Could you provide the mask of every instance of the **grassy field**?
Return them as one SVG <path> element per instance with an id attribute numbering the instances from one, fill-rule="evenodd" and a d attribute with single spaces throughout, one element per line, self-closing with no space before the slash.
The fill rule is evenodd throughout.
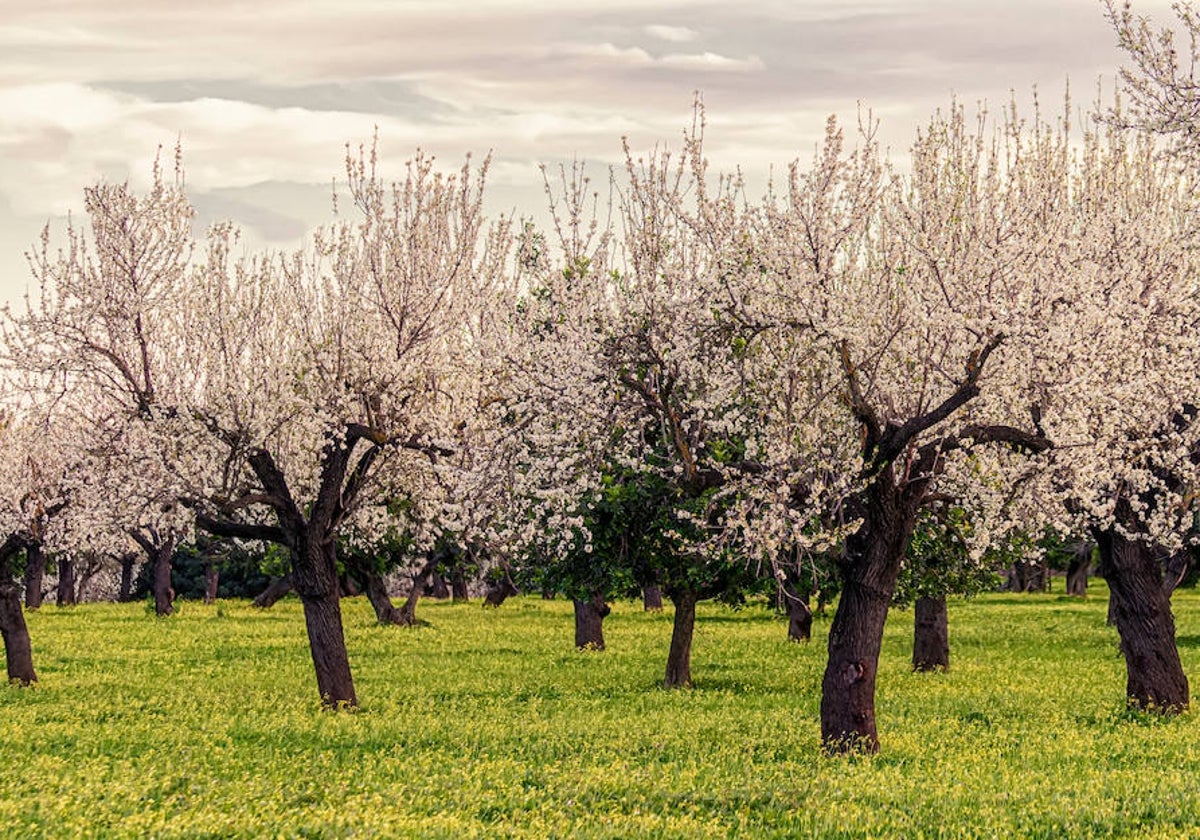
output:
<path id="1" fill-rule="evenodd" d="M 1113 630 L 1106 626 L 1102 584 L 1086 602 L 1046 596 L 987 596 L 951 605 L 952 674 L 918 675 L 908 672 L 912 612 L 894 611 L 885 639 L 878 705 L 882 755 L 827 759 L 819 755 L 817 714 L 827 620 L 818 620 L 812 645 L 787 644 L 785 625 L 761 605 L 735 612 L 711 605 L 701 608 L 692 666 L 696 689 L 669 693 L 659 688 L 670 631 L 670 614 L 644 615 L 635 604 L 618 604 L 606 623 L 607 653 L 573 651 L 570 604 L 525 597 L 488 612 L 475 605 L 421 604 L 430 626 L 414 630 L 377 627 L 363 598 L 345 602 L 347 633 L 362 709 L 356 714 L 326 714 L 318 709 L 298 601 L 288 600 L 263 613 L 240 601 L 209 608 L 186 602 L 175 617 L 156 621 L 143 604 L 46 608 L 29 617 L 41 684 L 33 689 L 0 688 L 0 836 L 229 837 L 1200 837 L 1200 733 L 1195 712 L 1165 722 L 1123 711 L 1124 671 Z M 1184 666 L 1195 681 L 1200 653 L 1200 593 L 1185 591 L 1175 598 Z"/>

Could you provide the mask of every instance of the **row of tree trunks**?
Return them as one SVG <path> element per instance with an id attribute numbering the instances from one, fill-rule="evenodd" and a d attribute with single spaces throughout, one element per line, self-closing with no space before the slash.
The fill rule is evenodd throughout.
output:
<path id="1" fill-rule="evenodd" d="M 1168 590 L 1164 585 L 1162 562 L 1157 547 L 1138 541 L 1128 540 L 1113 527 L 1097 534 L 1100 551 L 1100 571 L 1108 583 L 1110 591 L 1109 614 L 1119 633 L 1121 651 L 1126 661 L 1127 675 L 1126 697 L 1129 705 L 1136 708 L 1172 713 L 1186 709 L 1189 704 L 1189 686 L 1181 664 L 1175 638 L 1175 629 Z"/>
<path id="2" fill-rule="evenodd" d="M 918 597 L 914 606 L 914 642 L 912 664 L 914 671 L 921 672 L 943 671 L 947 673 L 950 669 L 947 608 L 946 597 Z"/>
<path id="3" fill-rule="evenodd" d="M 9 683 L 25 686 L 36 682 L 37 678 L 33 664 L 31 640 L 22 607 L 23 587 L 16 582 L 13 570 L 13 558 L 23 550 L 28 551 L 29 543 L 16 534 L 10 534 L 0 549 L 0 636 L 4 642 L 7 679 Z"/>
<path id="4" fill-rule="evenodd" d="M 603 620 L 612 611 L 601 595 L 596 594 L 587 599 L 574 599 L 575 635 L 575 645 L 577 649 L 603 651 L 605 647 L 603 631 Z"/>

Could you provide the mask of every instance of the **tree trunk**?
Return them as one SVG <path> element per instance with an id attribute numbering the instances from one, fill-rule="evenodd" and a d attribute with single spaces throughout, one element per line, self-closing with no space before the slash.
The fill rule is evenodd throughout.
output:
<path id="1" fill-rule="evenodd" d="M 58 558 L 58 580 L 56 594 L 57 606 L 73 606 L 76 602 L 74 572 L 74 561 L 65 555 Z"/>
<path id="2" fill-rule="evenodd" d="M 1091 561 L 1090 556 L 1081 558 L 1077 557 L 1068 564 L 1066 581 L 1067 595 L 1077 597 L 1084 597 L 1087 593 L 1088 578 L 1090 573 Z"/>
<path id="3" fill-rule="evenodd" d="M 1186 548 L 1171 555 L 1163 562 L 1163 583 L 1166 594 L 1170 597 L 1186 576 L 1190 566 L 1190 552 Z"/>
<path id="4" fill-rule="evenodd" d="M 415 615 L 415 611 L 419 598 L 433 575 L 439 562 L 437 556 L 431 556 L 422 568 L 412 576 L 412 585 L 409 593 L 400 611 L 401 623 L 406 626 L 415 626 L 420 623 Z"/>
<path id="5" fill-rule="evenodd" d="M 1049 588 L 1049 577 L 1048 568 L 1044 563 L 1028 561 L 1018 561 L 1011 566 L 1006 588 L 1014 592 L 1046 592 Z"/>
<path id="6" fill-rule="evenodd" d="M 152 588 L 155 604 L 155 611 L 157 616 L 164 617 L 172 614 L 175 594 L 171 585 L 172 557 L 175 545 L 173 539 L 168 539 L 154 547 L 152 575 Z"/>
<path id="7" fill-rule="evenodd" d="M 660 587 L 656 584 L 648 584 L 642 588 L 643 604 L 644 611 L 651 612 L 661 612 L 663 609 L 663 601 Z"/>
<path id="8" fill-rule="evenodd" d="M 806 600 L 792 594 L 784 592 L 784 602 L 789 617 L 788 636 L 789 640 L 799 642 L 808 642 L 811 638 L 811 631 L 813 620 L 813 614 Z"/>
<path id="9" fill-rule="evenodd" d="M 441 574 L 434 573 L 432 576 L 429 584 L 427 584 L 427 595 L 437 600 L 444 600 L 451 597 L 451 593 L 446 580 Z"/>
<path id="10" fill-rule="evenodd" d="M 606 649 L 603 633 L 603 620 L 612 611 L 601 595 L 596 595 L 587 600 L 574 599 L 575 633 L 575 645 L 577 649 L 602 651 Z"/>
<path id="11" fill-rule="evenodd" d="M 1098 534 L 1101 558 L 1101 570 L 1108 583 L 1111 594 L 1110 611 L 1121 639 L 1120 645 L 1127 667 L 1127 701 L 1131 707 L 1167 713 L 1180 712 L 1189 706 L 1189 686 L 1181 664 L 1175 640 L 1175 628 L 1169 597 L 1164 586 L 1160 559 L 1154 546 L 1128 540 L 1112 529 Z"/>
<path id="12" fill-rule="evenodd" d="M 828 638 L 828 661 L 823 679 L 820 711 L 823 749 L 831 754 L 855 751 L 878 752 L 879 746 L 875 713 L 876 676 L 885 622 L 904 555 L 914 527 L 923 486 L 912 482 L 903 491 L 895 486 L 890 467 L 863 490 L 863 521 L 858 530 L 845 539 L 841 569 L 843 584 Z"/>
<path id="13" fill-rule="evenodd" d="M 382 576 L 376 570 L 372 569 L 362 573 L 365 583 L 366 594 L 369 601 L 374 609 L 378 623 L 382 625 L 403 625 L 408 624 L 399 610 L 394 606 L 388 593 Z"/>
<path id="14" fill-rule="evenodd" d="M 219 566 L 216 562 L 210 561 L 205 564 L 204 570 L 205 574 L 205 587 L 204 604 L 209 605 L 214 604 L 217 598 L 218 587 L 219 583 Z"/>
<path id="15" fill-rule="evenodd" d="M 468 603 L 470 599 L 468 584 L 465 571 L 462 567 L 456 566 L 452 571 L 450 582 L 451 584 L 452 599 L 454 603 Z"/>
<path id="16" fill-rule="evenodd" d="M 22 608 L 20 587 L 6 576 L 0 583 L 0 636 L 3 640 L 5 650 L 7 677 L 9 683 L 25 686 L 34 683 L 37 679 L 33 664 L 31 640 Z"/>
<path id="17" fill-rule="evenodd" d="M 946 598 L 942 596 L 937 598 L 929 597 L 917 597 L 914 608 L 914 644 L 912 660 L 913 669 L 918 672 L 941 671 L 946 672 L 950 671 L 947 609 Z"/>
<path id="18" fill-rule="evenodd" d="M 293 577 L 291 573 L 271 580 L 267 588 L 252 601 L 252 606 L 262 609 L 270 608 L 293 589 Z"/>
<path id="19" fill-rule="evenodd" d="M 293 583 L 302 603 L 312 658 L 316 673 L 319 695 L 323 706 L 334 709 L 358 707 L 344 636 L 341 609 L 340 587 L 337 573 L 336 542 L 315 528 L 310 527 L 295 541 L 298 549 L 293 555 Z"/>
<path id="20" fill-rule="evenodd" d="M 669 596 L 675 607 L 672 635 L 665 675 L 664 686 L 669 689 L 691 687 L 690 661 L 695 622 L 696 605 L 699 599 L 698 592 L 690 589 L 680 589 L 669 592 Z"/>
<path id="21" fill-rule="evenodd" d="M 507 573 L 506 573 L 502 579 L 490 583 L 485 597 L 484 606 L 494 608 L 498 608 L 508 597 L 518 595 L 519 591 Z"/>
<path id="22" fill-rule="evenodd" d="M 121 570 L 121 577 L 118 595 L 118 601 L 122 603 L 131 601 L 133 597 L 134 571 L 137 563 L 137 553 L 129 553 L 124 555 L 120 558 Z"/>
<path id="23" fill-rule="evenodd" d="M 41 544 L 37 541 L 31 541 L 26 548 L 26 564 L 24 580 L 24 590 L 25 607 L 30 610 L 37 610 L 42 605 L 44 579 L 46 560 Z"/>

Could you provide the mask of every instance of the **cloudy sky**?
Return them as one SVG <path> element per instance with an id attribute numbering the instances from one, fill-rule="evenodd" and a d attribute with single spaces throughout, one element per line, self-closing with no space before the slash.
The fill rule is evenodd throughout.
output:
<path id="1" fill-rule="evenodd" d="M 468 151 L 496 155 L 490 184 L 492 209 L 530 212 L 542 203 L 537 165 L 581 157 L 601 166 L 620 157 L 622 135 L 639 149 L 674 140 L 689 121 L 694 91 L 702 91 L 708 112 L 708 151 L 717 166 L 741 165 L 754 176 L 811 154 L 830 112 L 852 120 L 860 102 L 881 119 L 884 140 L 901 156 L 918 123 L 953 94 L 965 102 L 1004 103 L 1013 89 L 1025 101 L 1036 84 L 1043 100 L 1057 108 L 1068 76 L 1080 106 L 1091 101 L 1098 77 L 1110 88 L 1121 60 L 1098 0 L 618 0 L 473 0 L 458 5 L 432 0 L 212 0 L 189 4 L 158 0 L 0 0 L 0 301 L 20 299 L 28 283 L 22 252 L 34 242 L 43 224 L 81 206 L 81 188 L 99 178 L 145 184 L 158 147 L 170 148 L 182 137 L 190 193 L 203 221 L 232 217 L 259 243 L 288 246 L 328 216 L 330 179 L 340 174 L 345 144 L 368 141 L 377 125 L 384 159 L 398 171 L 415 148 L 426 148 L 451 167 Z M 1168 0 L 1136 0 L 1135 9 L 1165 23 L 1170 19 Z"/>

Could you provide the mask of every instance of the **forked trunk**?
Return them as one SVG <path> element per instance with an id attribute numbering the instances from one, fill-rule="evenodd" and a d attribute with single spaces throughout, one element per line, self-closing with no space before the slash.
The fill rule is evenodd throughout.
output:
<path id="1" fill-rule="evenodd" d="M 1174 714 L 1189 706 L 1189 685 L 1182 668 L 1175 640 L 1175 627 L 1168 594 L 1164 586 L 1160 559 L 1154 546 L 1128 540 L 1113 529 L 1098 535 L 1101 558 L 1101 570 L 1110 588 L 1110 613 L 1120 636 L 1120 645 L 1127 667 L 1127 701 L 1131 707 Z"/>
<path id="2" fill-rule="evenodd" d="M 784 592 L 784 602 L 789 617 L 788 636 L 789 640 L 797 642 L 808 642 L 811 638 L 811 631 L 813 620 L 813 614 L 806 600 L 790 593 Z"/>
<path id="3" fill-rule="evenodd" d="M 648 584 L 642 588 L 643 605 L 644 611 L 651 612 L 661 612 L 664 606 L 660 587 L 655 584 Z"/>
<path id="4" fill-rule="evenodd" d="M 76 604 L 74 564 L 70 557 L 60 556 L 58 560 L 58 579 L 56 591 L 57 606 L 72 606 Z"/>
<path id="5" fill-rule="evenodd" d="M 602 651 L 606 648 L 603 633 L 603 620 L 612 611 L 601 595 L 596 595 L 589 599 L 574 599 L 575 633 L 575 645 L 577 649 Z"/>
<path id="6" fill-rule="evenodd" d="M 30 610 L 39 609 L 42 603 L 46 559 L 40 543 L 32 540 L 26 547 L 26 564 L 24 580 L 24 589 L 25 607 Z"/>
<path id="7" fill-rule="evenodd" d="M 499 608 L 507 598 L 519 594 L 519 590 L 515 585 L 509 576 L 506 573 L 502 579 L 493 581 L 489 586 L 485 596 L 484 606 L 494 608 Z"/>
<path id="8" fill-rule="evenodd" d="M 438 563 L 437 556 L 432 556 L 425 564 L 412 578 L 412 585 L 409 593 L 400 611 L 401 623 L 406 626 L 416 626 L 419 622 L 415 613 L 416 606 L 422 593 L 434 574 Z"/>
<path id="9" fill-rule="evenodd" d="M 373 569 L 363 572 L 367 597 L 375 612 L 378 623 L 382 625 L 403 625 L 409 623 L 404 621 L 400 610 L 395 607 L 387 591 L 385 583 L 378 571 Z"/>
<path id="10" fill-rule="evenodd" d="M 696 605 L 699 599 L 699 592 L 689 589 L 679 589 L 670 591 L 669 596 L 675 607 L 673 629 L 665 675 L 664 686 L 669 689 L 691 687 L 690 661 L 695 622 Z"/>
<path id="11" fill-rule="evenodd" d="M 219 583 L 219 567 L 217 563 L 211 561 L 205 564 L 205 587 L 204 604 L 210 605 L 216 602 Z"/>
<path id="12" fill-rule="evenodd" d="M 913 670 L 918 672 L 941 671 L 946 672 L 950 671 L 947 609 L 946 598 L 942 597 L 917 597 L 914 608 L 914 643 L 912 660 Z"/>
<path id="13" fill-rule="evenodd" d="M 252 606 L 262 609 L 266 609 L 271 607 L 287 594 L 293 590 L 293 575 L 290 573 L 281 577 L 273 578 L 269 583 L 267 588 L 252 601 Z"/>

